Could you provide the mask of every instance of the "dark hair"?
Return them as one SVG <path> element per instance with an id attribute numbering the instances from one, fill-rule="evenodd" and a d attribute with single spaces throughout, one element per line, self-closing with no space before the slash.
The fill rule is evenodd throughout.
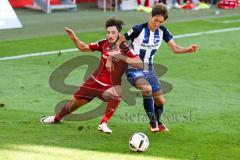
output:
<path id="1" fill-rule="evenodd" d="M 151 11 L 152 18 L 153 17 L 157 15 L 160 15 L 164 17 L 164 19 L 165 21 L 168 17 L 168 11 L 165 5 L 161 3 L 156 4 L 152 9 L 152 13 Z"/>
<path id="2" fill-rule="evenodd" d="M 105 24 L 105 25 L 106 30 L 108 27 L 116 26 L 116 27 L 119 33 L 120 31 L 121 33 L 122 27 L 124 24 L 125 23 L 121 20 L 115 19 L 114 17 L 109 19 L 108 19 Z"/>

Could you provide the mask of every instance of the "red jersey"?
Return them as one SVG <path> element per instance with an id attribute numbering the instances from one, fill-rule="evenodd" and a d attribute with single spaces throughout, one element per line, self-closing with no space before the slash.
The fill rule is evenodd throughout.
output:
<path id="1" fill-rule="evenodd" d="M 97 69 L 92 75 L 91 77 L 96 81 L 101 84 L 105 86 L 120 85 L 121 83 L 121 78 L 127 68 L 128 64 L 121 60 L 114 58 L 113 57 L 114 71 L 109 72 L 106 67 L 106 62 L 109 55 L 108 52 L 112 50 L 113 48 L 111 47 L 106 39 L 98 41 L 99 42 L 89 44 L 89 48 L 93 51 L 100 51 L 102 53 L 100 63 Z M 126 41 L 119 46 L 121 53 L 122 54 L 128 57 L 137 57 L 138 55 L 133 53 L 130 49 Z"/>

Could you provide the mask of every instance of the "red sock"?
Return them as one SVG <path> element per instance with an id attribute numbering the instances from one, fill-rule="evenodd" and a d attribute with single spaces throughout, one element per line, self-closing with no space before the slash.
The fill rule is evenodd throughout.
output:
<path id="1" fill-rule="evenodd" d="M 116 99 L 110 98 L 108 102 L 108 105 L 105 112 L 104 116 L 101 121 L 101 123 L 105 122 L 106 124 L 111 117 L 112 117 L 118 106 L 120 102 L 120 99 Z"/>
<path id="2" fill-rule="evenodd" d="M 144 6 L 146 7 L 150 7 L 150 0 L 145 0 Z"/>
<path id="3" fill-rule="evenodd" d="M 69 102 L 62 108 L 60 112 L 58 112 L 58 115 L 57 113 L 54 119 L 55 122 L 59 122 L 63 117 L 71 113 L 71 109 L 70 111 L 71 107 L 72 101 Z"/>
<path id="4" fill-rule="evenodd" d="M 141 3 L 141 0 L 137 0 L 138 5 L 141 5 L 142 1 Z"/>

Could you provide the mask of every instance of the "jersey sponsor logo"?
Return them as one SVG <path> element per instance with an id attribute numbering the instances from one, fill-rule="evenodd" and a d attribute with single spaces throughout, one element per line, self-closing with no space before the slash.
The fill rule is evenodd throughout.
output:
<path id="1" fill-rule="evenodd" d="M 141 45 L 142 47 L 150 49 L 158 46 L 158 44 L 148 44 L 142 43 Z"/>
<path id="2" fill-rule="evenodd" d="M 131 29 L 127 32 L 128 36 L 129 36 L 133 33 L 133 29 Z"/>

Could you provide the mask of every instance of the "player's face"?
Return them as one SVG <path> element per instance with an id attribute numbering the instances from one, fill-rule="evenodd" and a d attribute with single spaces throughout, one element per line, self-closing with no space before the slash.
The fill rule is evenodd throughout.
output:
<path id="1" fill-rule="evenodd" d="M 151 31 L 152 30 L 154 30 L 160 27 L 164 22 L 164 17 L 160 15 L 156 15 L 156 16 L 151 17 L 149 23 Z"/>
<path id="2" fill-rule="evenodd" d="M 119 34 L 118 30 L 117 30 L 116 26 L 110 26 L 112 27 L 108 27 L 107 30 L 107 38 L 108 42 L 112 44 L 116 42 L 118 40 Z"/>

